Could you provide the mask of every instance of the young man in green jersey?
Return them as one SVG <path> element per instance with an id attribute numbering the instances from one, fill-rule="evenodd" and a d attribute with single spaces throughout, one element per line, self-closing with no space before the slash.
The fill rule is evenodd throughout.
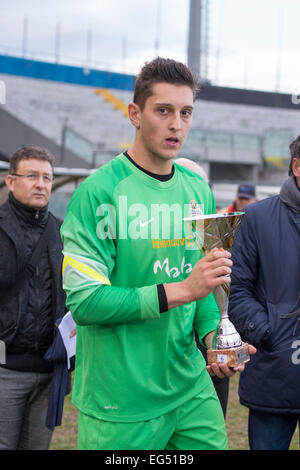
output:
<path id="1" fill-rule="evenodd" d="M 116 157 L 84 181 L 75 192 L 70 203 L 61 232 L 64 245 L 64 286 L 67 296 L 67 304 L 78 326 L 77 335 L 76 368 L 72 401 L 79 410 L 79 449 L 227 449 L 227 440 L 223 415 L 202 355 L 195 344 L 194 328 L 207 347 L 211 344 L 213 333 L 219 319 L 219 312 L 211 292 L 218 284 L 230 282 L 231 264 L 229 252 L 214 250 L 202 258 L 191 237 L 185 230 L 184 218 L 190 209 L 209 213 L 215 212 L 214 198 L 207 183 L 199 176 L 185 168 L 173 163 L 183 144 L 191 124 L 197 85 L 189 69 L 184 65 L 173 60 L 158 58 L 144 66 L 136 82 L 133 102 L 128 107 L 130 120 L 137 130 L 134 142 L 128 151 Z M 221 376 L 234 374 L 225 364 L 220 368 L 215 364 L 211 372 Z"/>

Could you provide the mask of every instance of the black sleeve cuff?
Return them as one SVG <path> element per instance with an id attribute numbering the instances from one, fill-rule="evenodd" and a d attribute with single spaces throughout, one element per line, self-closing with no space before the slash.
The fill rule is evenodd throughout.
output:
<path id="1" fill-rule="evenodd" d="M 163 284 L 159 284 L 158 286 L 157 284 L 157 288 L 159 303 L 159 312 L 162 313 L 167 312 L 168 310 L 168 303 L 166 293 Z"/>

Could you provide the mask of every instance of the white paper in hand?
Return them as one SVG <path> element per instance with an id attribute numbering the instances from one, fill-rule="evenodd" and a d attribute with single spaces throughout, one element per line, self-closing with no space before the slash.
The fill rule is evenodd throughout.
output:
<path id="1" fill-rule="evenodd" d="M 76 324 L 74 321 L 70 311 L 68 311 L 63 318 L 61 322 L 58 327 L 60 331 L 60 333 L 64 343 L 67 355 L 67 359 L 68 369 L 70 369 L 70 358 L 74 356 L 76 353 L 76 334 L 72 337 L 70 337 L 70 333 L 75 329 L 76 329 Z"/>

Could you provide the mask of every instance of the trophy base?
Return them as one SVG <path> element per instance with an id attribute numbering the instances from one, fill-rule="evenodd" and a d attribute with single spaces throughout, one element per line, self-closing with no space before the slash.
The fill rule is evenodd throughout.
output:
<path id="1" fill-rule="evenodd" d="M 242 345 L 238 347 L 234 348 L 224 349 L 207 349 L 207 360 L 208 364 L 217 363 L 221 364 L 222 363 L 226 363 L 230 367 L 236 367 L 244 363 L 249 361 L 250 359 L 248 348 L 248 343 L 242 343 Z"/>

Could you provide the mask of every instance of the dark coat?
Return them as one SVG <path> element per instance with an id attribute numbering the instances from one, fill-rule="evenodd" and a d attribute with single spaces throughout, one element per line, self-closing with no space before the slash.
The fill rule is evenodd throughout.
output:
<path id="1" fill-rule="evenodd" d="M 18 272 L 22 270 L 25 264 L 24 247 L 24 236 L 22 230 L 8 201 L 6 201 L 0 208 L 0 291 L 4 292 L 15 279 Z M 59 232 L 61 221 L 55 218 L 57 230 L 52 236 L 48 246 L 50 267 L 52 275 L 52 298 L 54 299 L 53 312 L 53 332 L 54 330 L 54 321 L 65 313 L 65 294 L 62 288 L 62 243 Z M 26 303 L 26 289 L 21 289 L 18 295 L 13 297 L 4 307 L 0 307 L 0 338 L 7 346 L 12 342 L 17 332 L 21 316 L 23 312 L 22 308 Z M 50 212 L 49 217 L 54 217 Z"/>
<path id="2" fill-rule="evenodd" d="M 278 195 L 250 205 L 246 208 L 241 228 L 237 235 L 232 252 L 233 267 L 229 311 L 229 316 L 244 340 L 257 347 L 258 351 L 245 366 L 245 371 L 241 374 L 239 390 L 241 403 L 250 408 L 266 412 L 287 413 L 300 413 L 300 301 L 300 214 L 295 214 L 281 201 Z"/>

